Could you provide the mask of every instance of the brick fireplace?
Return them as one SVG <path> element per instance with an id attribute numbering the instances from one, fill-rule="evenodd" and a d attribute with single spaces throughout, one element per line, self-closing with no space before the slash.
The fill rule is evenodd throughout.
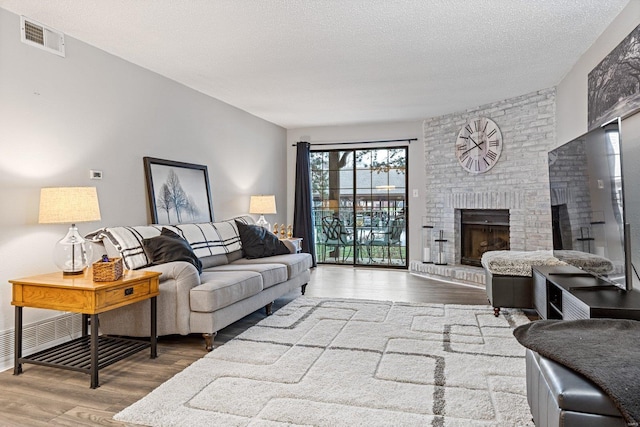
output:
<path id="1" fill-rule="evenodd" d="M 558 145 L 555 136 L 555 88 L 550 88 L 453 114 L 426 119 L 423 124 L 425 159 L 426 205 L 424 222 L 433 225 L 435 230 L 442 230 L 447 241 L 444 250 L 449 269 L 454 270 L 466 262 L 467 254 L 463 255 L 462 212 L 466 210 L 500 210 L 508 214 L 508 230 L 501 231 L 500 238 L 509 243 L 501 243 L 494 235 L 493 240 L 496 245 L 508 244 L 509 249 L 522 251 L 552 249 L 552 235 L 547 152 Z M 485 173 L 473 174 L 465 171 L 457 162 L 454 152 L 454 145 L 457 134 L 466 121 L 479 116 L 493 118 L 502 132 L 504 143 L 502 154 L 495 167 Z M 492 237 L 476 237 L 472 237 L 488 244 Z M 473 265 L 477 265 L 477 253 L 470 258 L 476 258 Z M 428 268 L 420 263 L 420 268 Z"/>

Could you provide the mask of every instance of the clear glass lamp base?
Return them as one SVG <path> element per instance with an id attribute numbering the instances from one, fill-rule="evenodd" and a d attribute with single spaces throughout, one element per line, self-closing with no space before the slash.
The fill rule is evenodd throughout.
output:
<path id="1" fill-rule="evenodd" d="M 54 262 L 62 271 L 64 275 L 73 275 L 82 274 L 87 266 L 89 265 L 92 259 L 92 244 L 86 244 L 85 239 L 79 233 L 74 223 L 65 236 L 61 240 L 57 242 L 54 248 Z"/>
<path id="2" fill-rule="evenodd" d="M 265 230 L 271 231 L 271 226 L 269 222 L 265 219 L 264 215 L 261 215 L 256 224 L 257 225 L 261 227 L 267 229 Z"/>

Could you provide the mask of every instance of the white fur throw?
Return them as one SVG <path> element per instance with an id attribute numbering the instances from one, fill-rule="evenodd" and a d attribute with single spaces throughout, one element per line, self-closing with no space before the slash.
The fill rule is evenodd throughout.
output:
<path id="1" fill-rule="evenodd" d="M 614 264 L 608 259 L 594 254 L 572 250 L 557 250 L 552 253 L 559 259 L 588 272 L 594 273 L 602 275 L 612 273 L 614 270 Z"/>
<path id="2" fill-rule="evenodd" d="M 481 263 L 484 268 L 495 275 L 523 276 L 532 277 L 532 266 L 551 266 L 568 265 L 566 263 L 553 256 L 552 251 L 545 250 L 531 251 L 507 251 L 493 251 L 485 252 L 481 259 Z"/>

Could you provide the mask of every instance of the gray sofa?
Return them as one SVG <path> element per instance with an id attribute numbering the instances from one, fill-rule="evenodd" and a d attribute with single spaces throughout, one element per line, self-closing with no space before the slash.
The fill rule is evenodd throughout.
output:
<path id="1" fill-rule="evenodd" d="M 221 222 L 164 226 L 159 225 L 103 228 L 86 236 L 110 257 L 122 257 L 127 269 L 141 269 L 161 272 L 159 288 L 161 293 L 157 298 L 157 330 L 159 336 L 176 334 L 185 335 L 195 333 L 203 334 L 207 350 L 213 349 L 213 338 L 219 330 L 263 307 L 271 315 L 271 305 L 274 300 L 298 288 L 303 292 L 310 279 L 311 257 L 308 253 L 296 253 L 295 245 L 285 241 L 291 253 L 254 259 L 244 258 L 236 219 L 246 224 L 253 224 L 253 218 L 247 216 Z M 102 334 L 144 337 L 150 336 L 149 313 L 149 300 L 124 307 L 100 315 L 100 330 Z M 202 274 L 191 262 L 175 261 L 149 266 L 150 261 L 142 245 L 143 240 L 159 236 L 163 227 L 174 231 L 188 242 L 202 265 Z"/>

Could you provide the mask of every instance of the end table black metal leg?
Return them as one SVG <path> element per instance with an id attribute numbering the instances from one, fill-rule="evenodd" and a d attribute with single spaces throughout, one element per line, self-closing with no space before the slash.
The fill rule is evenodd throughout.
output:
<path id="1" fill-rule="evenodd" d="M 15 338 L 14 359 L 14 375 L 18 375 L 22 373 L 22 365 L 20 361 L 22 354 L 22 307 L 16 305 L 15 310 L 15 317 L 14 334 Z"/>
<path id="2" fill-rule="evenodd" d="M 91 388 L 94 389 L 99 387 L 98 368 L 98 325 L 98 314 L 91 314 L 91 333 L 90 340 L 91 362 L 90 372 L 91 378 Z"/>
<path id="3" fill-rule="evenodd" d="M 89 315 L 87 314 L 82 314 L 82 330 L 81 332 L 83 337 L 87 336 L 89 333 Z"/>
<path id="4" fill-rule="evenodd" d="M 151 324 L 150 339 L 151 353 L 150 358 L 153 359 L 157 357 L 157 300 L 156 302 L 157 297 L 152 297 L 150 302 L 151 308 Z"/>

